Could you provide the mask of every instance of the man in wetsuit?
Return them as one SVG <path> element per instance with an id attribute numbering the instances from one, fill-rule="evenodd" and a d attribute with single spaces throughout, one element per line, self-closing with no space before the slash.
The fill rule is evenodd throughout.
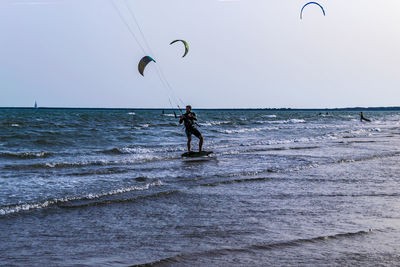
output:
<path id="1" fill-rule="evenodd" d="M 371 122 L 371 120 L 364 117 L 363 112 L 361 112 L 360 115 L 360 121 L 363 122 L 364 121 Z"/>
<path id="2" fill-rule="evenodd" d="M 186 113 L 180 116 L 179 124 L 183 124 L 181 123 L 184 122 L 185 130 L 188 140 L 187 142 L 187 146 L 189 153 L 191 150 L 191 136 L 192 134 L 199 138 L 199 152 L 203 151 L 202 150 L 203 138 L 201 134 L 198 130 L 195 125 L 195 121 L 197 121 L 197 118 L 195 113 L 191 112 L 191 106 L 187 104 L 186 109 Z"/>

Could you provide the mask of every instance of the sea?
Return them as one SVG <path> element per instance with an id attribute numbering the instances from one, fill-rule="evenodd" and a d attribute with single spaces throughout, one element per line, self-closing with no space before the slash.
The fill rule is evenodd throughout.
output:
<path id="1" fill-rule="evenodd" d="M 170 109 L 162 117 L 161 110 L 43 109 L 0 109 L 0 265 L 7 266 L 319 266 L 400 266 L 400 111 L 365 110 L 364 115 L 372 122 L 361 122 L 359 111 L 239 110 L 192 110 L 198 115 L 198 128 L 204 137 L 204 150 L 214 151 L 208 158 L 181 158 L 186 149 L 186 134 Z M 198 150 L 198 140 L 193 136 L 192 149 Z"/>

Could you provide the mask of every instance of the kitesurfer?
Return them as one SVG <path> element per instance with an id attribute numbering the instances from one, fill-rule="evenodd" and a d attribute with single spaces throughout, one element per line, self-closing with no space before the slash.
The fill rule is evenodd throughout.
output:
<path id="1" fill-rule="evenodd" d="M 363 121 L 371 122 L 371 120 L 364 117 L 363 112 L 361 112 L 360 115 L 360 119 L 361 123 Z"/>
<path id="2" fill-rule="evenodd" d="M 197 117 L 195 113 L 191 112 L 191 108 L 192 109 L 190 105 L 186 105 L 186 113 L 181 115 L 180 117 L 179 124 L 183 124 L 181 123 L 184 122 L 185 130 L 186 135 L 188 140 L 187 143 L 188 152 L 192 151 L 191 150 L 191 136 L 192 134 L 199 138 L 199 152 L 203 151 L 202 150 L 203 138 L 201 134 L 195 125 L 195 121 L 197 121 Z"/>

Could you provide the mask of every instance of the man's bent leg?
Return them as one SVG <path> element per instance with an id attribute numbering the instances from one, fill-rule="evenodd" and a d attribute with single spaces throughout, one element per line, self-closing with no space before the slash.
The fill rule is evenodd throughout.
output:
<path id="1" fill-rule="evenodd" d="M 186 137 L 188 138 L 187 144 L 188 152 L 190 152 L 191 148 L 191 136 Z"/>
<path id="2" fill-rule="evenodd" d="M 199 152 L 201 152 L 202 151 L 203 139 L 202 135 L 200 135 L 199 140 L 200 138 L 199 143 Z"/>

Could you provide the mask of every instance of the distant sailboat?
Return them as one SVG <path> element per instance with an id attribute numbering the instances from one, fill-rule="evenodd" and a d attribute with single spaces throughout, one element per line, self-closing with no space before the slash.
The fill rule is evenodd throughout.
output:
<path id="1" fill-rule="evenodd" d="M 35 100 L 34 108 L 37 109 L 38 108 L 37 103 Z"/>

